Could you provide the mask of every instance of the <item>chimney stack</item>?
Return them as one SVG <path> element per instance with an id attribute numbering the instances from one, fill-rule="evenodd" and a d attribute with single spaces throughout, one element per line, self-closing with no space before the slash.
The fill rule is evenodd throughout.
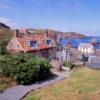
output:
<path id="1" fill-rule="evenodd" d="M 48 31 L 46 28 L 46 36 L 48 37 L 49 36 Z"/>

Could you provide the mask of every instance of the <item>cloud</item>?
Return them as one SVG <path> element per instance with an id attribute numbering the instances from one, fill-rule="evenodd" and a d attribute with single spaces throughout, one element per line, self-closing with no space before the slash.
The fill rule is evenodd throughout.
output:
<path id="1" fill-rule="evenodd" d="M 7 18 L 2 18 L 4 17 L 0 18 L 0 22 L 1 22 L 11 27 L 12 28 L 18 28 L 19 26 L 19 24 L 11 19 Z"/>

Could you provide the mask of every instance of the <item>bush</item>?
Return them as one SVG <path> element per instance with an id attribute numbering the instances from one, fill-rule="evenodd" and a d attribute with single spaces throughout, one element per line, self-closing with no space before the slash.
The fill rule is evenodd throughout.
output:
<path id="1" fill-rule="evenodd" d="M 9 77 L 10 76 L 11 76 L 12 71 L 13 67 L 17 67 L 15 66 L 21 63 L 24 63 L 22 61 L 24 57 L 23 57 L 21 53 L 20 56 L 15 54 L 16 55 L 2 55 L 0 61 L 0 75 Z"/>
<path id="2" fill-rule="evenodd" d="M 12 66 L 12 62 L 13 62 L 10 58 L 10 56 L 6 55 L 5 55 L 1 57 L 0 60 L 0 76 L 5 76 L 9 77 L 11 74 Z"/>
<path id="3" fill-rule="evenodd" d="M 29 53 L 25 55 L 26 54 L 21 53 L 20 54 L 6 55 L 0 55 L 0 75 L 4 76 L 8 76 L 6 77 L 10 76 L 11 76 L 11 74 L 14 66 L 15 67 L 18 65 L 27 61 L 31 58 L 34 57 L 32 56 L 34 55 Z"/>
<path id="4" fill-rule="evenodd" d="M 29 53 L 25 54 L 19 54 L 9 55 L 2 57 L 2 60 L 0 60 L 0 74 L 4 76 L 10 76 L 14 78 L 19 84 L 29 84 L 38 80 L 45 79 L 47 76 L 50 70 L 51 66 L 48 61 L 44 58 L 36 56 L 33 56 L 33 54 Z"/>
<path id="5" fill-rule="evenodd" d="M 76 66 L 72 63 L 70 62 L 64 62 L 64 64 L 62 64 L 66 67 L 73 68 Z"/>
<path id="6" fill-rule="evenodd" d="M 6 45 L 7 47 L 8 43 L 11 39 L 13 35 L 13 32 L 11 30 L 3 28 L 0 28 L 0 54 L 7 54 Z"/>

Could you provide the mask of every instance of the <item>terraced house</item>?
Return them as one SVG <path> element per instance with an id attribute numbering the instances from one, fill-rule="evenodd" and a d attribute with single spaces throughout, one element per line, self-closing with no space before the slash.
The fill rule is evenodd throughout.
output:
<path id="1" fill-rule="evenodd" d="M 7 46 L 7 51 L 10 53 L 16 53 L 25 52 L 23 53 L 27 52 L 31 52 L 35 55 L 43 56 L 44 57 L 48 59 L 49 60 L 56 58 L 56 45 L 53 39 L 49 37 L 48 37 L 45 35 L 29 34 L 23 34 L 25 35 L 20 34 L 20 33 L 18 30 L 14 32 L 14 35 L 10 41 Z"/>
<path id="2" fill-rule="evenodd" d="M 79 50 L 84 54 L 93 54 L 94 52 L 94 48 L 92 44 L 90 43 L 81 43 L 78 47 Z"/>

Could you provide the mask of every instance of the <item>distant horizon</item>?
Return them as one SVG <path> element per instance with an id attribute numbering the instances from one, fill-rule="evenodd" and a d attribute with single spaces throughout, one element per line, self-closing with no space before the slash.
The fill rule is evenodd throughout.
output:
<path id="1" fill-rule="evenodd" d="M 8 25 L 12 28 L 22 28 L 26 27 L 33 28 L 40 28 L 44 29 L 45 28 L 67 32 L 76 32 L 87 35 L 92 36 L 100 36 L 99 33 L 100 35 L 100 0 L 24 0 L 24 3 L 23 0 L 0 0 L 0 12 L 3 12 L 1 13 L 0 14 L 0 22 L 2 22 Z"/>
<path id="2" fill-rule="evenodd" d="M 38 27 L 40 28 L 28 27 L 22 27 L 18 28 L 11 28 L 12 30 L 21 29 L 45 29 L 57 31 L 62 32 L 73 32 L 77 33 L 88 36 L 92 36 L 95 37 L 100 36 L 98 33 L 98 35 L 94 35 L 82 32 L 74 31 L 64 31 L 56 29 L 51 28 L 53 29 L 49 28 L 42 28 Z M 9 25 L 9 27 L 10 27 L 10 26 Z M 95 33 L 94 32 L 94 34 L 95 34 Z"/>
<path id="3" fill-rule="evenodd" d="M 13 28 L 5 23 L 4 22 L 0 22 L 6 25 L 12 29 L 13 30 L 15 30 L 20 29 L 18 30 L 23 29 L 44 29 L 57 31 L 62 32 L 73 32 L 78 33 L 83 35 L 90 36 L 91 38 L 91 36 L 95 37 L 100 36 L 100 35 L 90 35 L 82 32 L 70 31 L 64 31 L 56 29 L 46 28 L 42 28 L 38 27 L 40 28 L 27 27 L 23 27 L 15 28 L 17 27 Z"/>
<path id="4" fill-rule="evenodd" d="M 29 29 L 45 29 L 57 31 L 62 32 L 73 32 L 81 34 L 88 36 L 92 36 L 97 37 L 95 36 L 100 36 L 99 34 L 97 35 L 88 34 L 84 32 L 72 31 L 65 31 L 57 29 L 52 29 L 54 28 L 50 29 L 52 28 L 44 28 L 36 27 L 38 28 L 30 27 L 21 27 L 19 28 L 14 28 L 17 29 L 26 29 L 24 28 Z M 95 33 L 94 32 L 94 34 L 95 34 Z"/>

